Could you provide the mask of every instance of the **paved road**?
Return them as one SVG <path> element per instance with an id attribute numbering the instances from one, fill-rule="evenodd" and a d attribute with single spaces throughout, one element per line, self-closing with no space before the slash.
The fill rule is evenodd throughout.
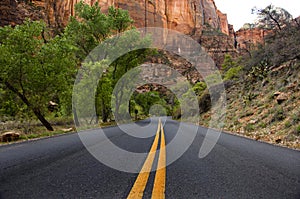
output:
<path id="1" fill-rule="evenodd" d="M 181 157 L 166 168 L 165 185 L 165 198 L 283 198 L 300 199 L 300 152 L 280 147 L 258 142 L 224 133 L 222 133 L 218 142 L 209 155 L 202 159 L 198 159 L 199 149 L 206 134 L 206 128 L 199 128 L 195 139 L 189 148 Z M 27 142 L 0 147 L 0 198 L 127 198 L 137 180 L 138 173 L 129 173 L 110 168 L 101 163 L 90 154 L 83 145 L 77 133 L 51 138 Z M 105 128 L 105 133 L 111 141 L 120 147 L 132 152 L 147 153 L 153 145 L 154 137 L 157 127 L 157 123 L 147 127 L 143 133 L 152 133 L 153 137 L 140 139 L 129 136 L 116 127 Z M 173 140 L 178 129 L 179 123 L 170 120 L 165 123 L 164 128 L 166 146 Z M 142 198 L 151 198 L 156 172 L 150 172 Z M 188 134 L 190 129 L 195 129 L 194 125 L 184 124 L 183 130 Z M 177 148 L 171 149 L 167 148 L 166 155 L 167 160 Z M 147 122 L 140 122 L 140 126 L 146 126 Z M 156 156 L 153 166 L 157 163 L 158 158 Z M 144 166 L 142 161 L 140 167 Z M 159 138 L 160 143 L 163 138 Z"/>

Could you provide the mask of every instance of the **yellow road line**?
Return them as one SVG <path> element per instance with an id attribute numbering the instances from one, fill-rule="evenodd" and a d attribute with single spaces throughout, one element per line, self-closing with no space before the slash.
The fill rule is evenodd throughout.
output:
<path id="1" fill-rule="evenodd" d="M 130 192 L 127 198 L 128 199 L 139 199 L 143 197 L 143 193 L 145 189 L 149 176 L 152 166 L 157 148 L 158 144 L 160 131 L 161 126 L 161 122 L 159 119 L 158 127 L 155 138 L 149 153 L 141 170 Z"/>
<path id="2" fill-rule="evenodd" d="M 155 176 L 154 185 L 152 193 L 152 199 L 164 199 L 165 197 L 165 193 L 166 175 L 166 156 L 165 139 L 163 127 L 161 124 L 161 137 L 160 148 L 159 157 L 156 174 Z"/>

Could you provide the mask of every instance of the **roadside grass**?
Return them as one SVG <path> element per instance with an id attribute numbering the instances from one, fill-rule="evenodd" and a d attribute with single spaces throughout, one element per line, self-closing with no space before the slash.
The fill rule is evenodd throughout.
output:
<path id="1" fill-rule="evenodd" d="M 19 142 L 36 139 L 55 136 L 69 133 L 73 133 L 76 131 L 80 131 L 97 128 L 104 128 L 118 125 L 115 121 L 113 121 L 91 125 L 78 127 L 75 127 L 72 117 L 66 117 L 64 118 L 53 118 L 49 119 L 50 123 L 53 125 L 54 131 L 47 131 L 38 121 L 22 122 L 14 121 L 10 121 L 1 124 L 0 129 L 0 134 L 7 132 L 15 132 L 20 134 L 19 138 L 15 140 L 11 141 L 6 141 L 0 142 L 0 145 L 11 143 Z M 137 121 L 142 120 L 148 117 L 141 117 L 137 119 L 132 121 Z"/>
<path id="2" fill-rule="evenodd" d="M 39 138 L 45 137 L 49 137 L 57 135 L 59 135 L 67 133 L 69 133 L 61 130 L 55 130 L 57 131 L 49 132 L 51 131 L 47 132 L 36 133 L 28 134 L 24 134 L 20 136 L 19 140 L 27 140 Z"/>
<path id="3" fill-rule="evenodd" d="M 0 134 L 7 132 L 12 132 L 20 134 L 18 135 L 20 136 L 16 139 L 11 141 L 4 141 L 0 142 L 0 145 L 10 143 L 19 142 L 29 140 L 55 136 L 72 132 L 75 130 L 72 117 L 67 117 L 63 118 L 50 118 L 49 121 L 52 125 L 54 129 L 54 131 L 48 131 L 38 122 L 40 121 L 6 121 L 5 123 L 1 123 L 0 128 Z"/>
<path id="4" fill-rule="evenodd" d="M 19 138 L 15 140 L 9 141 L 4 141 L 0 142 L 0 145 L 4 145 L 5 144 L 19 142 L 31 140 L 42 138 L 48 137 L 52 137 L 55 136 L 69 133 L 73 133 L 75 131 L 66 131 L 60 130 L 56 130 L 54 131 L 43 131 L 36 133 L 31 133 L 27 134 L 21 133 Z"/>

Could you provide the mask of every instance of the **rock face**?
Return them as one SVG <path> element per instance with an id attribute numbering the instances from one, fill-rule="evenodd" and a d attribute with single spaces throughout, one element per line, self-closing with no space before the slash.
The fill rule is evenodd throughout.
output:
<path id="1" fill-rule="evenodd" d="M 202 11 L 200 5 L 196 0 L 168 0 L 170 1 L 162 0 L 130 1 L 126 0 L 110 1 L 102 1 L 104 0 L 98 2 L 105 11 L 109 5 L 110 6 L 113 5 L 120 8 L 128 10 L 131 16 L 134 20 L 137 27 L 159 27 L 168 28 L 179 31 L 185 34 L 196 35 L 201 33 L 202 23 Z"/>
<path id="2" fill-rule="evenodd" d="M 224 33 L 228 35 L 229 31 L 227 19 L 226 15 L 221 13 L 217 8 L 213 0 L 142 0 L 138 1 L 124 0 L 84 0 L 85 3 L 92 5 L 97 2 L 98 2 L 103 11 L 107 10 L 110 5 L 128 10 L 131 16 L 135 21 L 135 25 L 138 27 L 160 27 L 173 29 L 189 35 L 201 35 L 202 28 L 206 25 L 215 29 L 219 29 Z M 53 27 L 64 27 L 68 21 L 69 17 L 75 13 L 74 6 L 81 0 L 32 0 L 31 3 L 24 3 L 30 1 L 2 0 L 0 3 L 0 26 L 11 24 L 13 25 L 21 23 L 26 17 L 37 19 L 41 18 L 47 21 Z"/>
<path id="3" fill-rule="evenodd" d="M 208 25 L 213 28 L 218 29 L 220 26 L 220 20 L 218 15 L 216 6 L 213 0 L 201 0 L 200 2 L 202 6 L 203 10 L 203 16 L 204 20 L 203 20 L 205 25 Z"/>
<path id="4" fill-rule="evenodd" d="M 35 6 L 31 6 L 23 2 L 22 1 L 18 2 L 14 0 L 4 0 L 0 1 L 0 26 L 11 25 L 21 24 L 25 19 L 26 18 L 30 18 L 34 20 L 44 19 L 44 12 L 36 7 Z"/>
<path id="5" fill-rule="evenodd" d="M 14 0 L 3 0 L 1 1 L 0 2 L 0 25 L 3 26 L 8 25 L 16 21 L 16 13 L 14 11 L 16 10 L 17 4 Z"/>
<path id="6" fill-rule="evenodd" d="M 217 10 L 217 14 L 220 20 L 220 26 L 221 32 L 225 33 L 226 35 L 230 35 L 230 27 L 228 23 L 227 16 L 227 14 L 223 14 L 221 11 Z"/>
<path id="7" fill-rule="evenodd" d="M 246 29 L 242 28 L 235 33 L 236 35 L 237 43 L 238 41 L 237 46 L 240 51 L 247 51 L 251 50 L 254 46 L 260 43 L 262 44 L 264 41 L 265 36 L 270 32 L 266 30 L 257 28 L 252 28 Z"/>
<path id="8" fill-rule="evenodd" d="M 137 1 L 129 0 L 84 0 L 85 4 L 94 5 L 97 1 L 103 12 L 106 12 L 109 6 L 113 6 L 124 9 L 129 11 L 130 16 L 134 19 L 136 27 L 158 27 L 172 29 L 191 36 L 209 50 L 218 65 L 223 61 L 218 57 L 224 57 L 225 53 L 234 52 L 233 44 L 234 32 L 232 26 L 228 24 L 227 16 L 218 10 L 213 0 L 141 0 Z M 11 24 L 12 25 L 20 24 L 27 17 L 35 20 L 42 19 L 46 21 L 53 29 L 58 30 L 62 29 L 68 23 L 69 17 L 75 15 L 75 5 L 81 1 L 79 0 L 3 0 L 0 3 L 0 26 Z"/>

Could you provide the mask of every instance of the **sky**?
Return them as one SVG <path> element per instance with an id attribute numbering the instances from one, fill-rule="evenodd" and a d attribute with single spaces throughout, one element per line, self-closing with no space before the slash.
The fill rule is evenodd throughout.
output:
<path id="1" fill-rule="evenodd" d="M 222 13 L 226 13 L 227 14 L 228 22 L 233 25 L 235 30 L 237 30 L 241 28 L 244 24 L 245 23 L 253 23 L 257 16 L 255 14 L 251 14 L 251 9 L 256 6 L 256 7 L 260 9 L 265 7 L 271 4 L 275 6 L 275 7 L 279 7 L 283 8 L 289 12 L 295 18 L 299 16 L 300 16 L 300 0 L 244 0 L 240 1 L 236 0 L 214 0 L 217 7 Z"/>

